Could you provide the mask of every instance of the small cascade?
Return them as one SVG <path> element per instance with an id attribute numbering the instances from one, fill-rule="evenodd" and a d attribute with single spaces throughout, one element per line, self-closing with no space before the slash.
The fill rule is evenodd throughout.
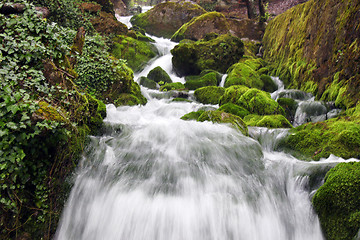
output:
<path id="1" fill-rule="evenodd" d="M 228 75 L 229 74 L 224 74 L 221 79 L 221 81 L 219 85 L 219 87 L 224 87 L 225 81 Z"/>

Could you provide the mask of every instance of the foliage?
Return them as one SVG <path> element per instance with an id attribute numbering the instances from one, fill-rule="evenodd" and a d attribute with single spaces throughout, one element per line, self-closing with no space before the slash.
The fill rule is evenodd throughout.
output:
<path id="1" fill-rule="evenodd" d="M 24 4 L 24 13 L 17 15 L 0 15 L 0 164 L 0 216 L 0 239 L 18 238 L 21 232 L 31 233 L 32 238 L 39 239 L 53 231 L 53 226 L 57 221 L 62 204 L 62 196 L 64 185 L 63 178 L 74 166 L 73 161 L 75 157 L 82 149 L 87 134 L 100 126 L 105 115 L 105 105 L 101 102 L 87 94 L 81 93 L 67 76 L 75 75 L 69 62 L 72 42 L 76 32 L 41 18 L 33 5 L 21 0 L 0 2 L 0 8 L 5 4 L 17 3 Z M 53 79 L 44 76 L 50 73 L 58 77 Z M 47 64 L 51 66 L 50 70 L 43 67 Z"/>
<path id="2" fill-rule="evenodd" d="M 83 52 L 78 59 L 78 64 L 75 69 L 79 76 L 76 80 L 76 84 L 86 90 L 90 93 L 98 96 L 100 98 L 101 94 L 109 90 L 113 83 L 121 78 L 121 73 L 124 69 L 125 60 L 111 58 L 108 52 L 109 49 L 101 35 L 96 34 L 92 36 L 87 36 L 85 39 L 85 46 Z"/>
<path id="3" fill-rule="evenodd" d="M 54 22 L 61 26 L 69 28 L 75 30 L 79 29 L 80 27 L 84 27 L 88 31 L 93 31 L 93 27 L 90 21 L 90 17 L 84 13 L 82 13 L 78 6 L 79 3 L 84 1 L 78 0 L 59 0 L 55 1 L 51 0 L 34 0 L 33 3 L 39 6 L 44 6 L 48 7 L 50 12 L 49 21 Z"/>

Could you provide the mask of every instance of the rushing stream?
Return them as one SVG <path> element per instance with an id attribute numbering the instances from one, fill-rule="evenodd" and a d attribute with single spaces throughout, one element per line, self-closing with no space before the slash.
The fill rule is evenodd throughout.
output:
<path id="1" fill-rule="evenodd" d="M 277 141 L 287 133 L 286 129 L 249 128 L 251 138 L 245 136 L 235 129 L 227 125 L 181 120 L 180 116 L 205 106 L 195 102 L 172 102 L 171 93 L 163 93 L 143 88 L 143 93 L 148 99 L 146 106 L 123 107 L 107 106 L 106 129 L 102 136 L 93 136 L 74 178 L 74 185 L 64 210 L 55 239 L 60 240 L 213 240 L 319 240 L 323 239 L 318 219 L 311 206 L 311 191 L 309 175 L 314 171 L 328 168 L 343 160 L 334 157 L 318 162 L 302 162 L 287 154 L 273 151 Z M 176 44 L 164 39 L 156 39 L 161 55 L 140 73 L 136 74 L 136 78 L 143 76 L 156 66 L 160 66 L 168 72 L 174 81 L 184 81 L 172 74 L 170 49 Z"/>

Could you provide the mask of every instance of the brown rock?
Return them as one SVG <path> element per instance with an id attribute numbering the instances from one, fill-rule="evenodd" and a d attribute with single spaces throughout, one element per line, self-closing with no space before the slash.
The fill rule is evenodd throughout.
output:
<path id="1" fill-rule="evenodd" d="M 115 16 L 110 13 L 102 12 L 100 12 L 99 16 L 91 20 L 91 22 L 95 29 L 100 33 L 108 35 L 111 34 L 122 35 L 126 35 L 128 31 L 128 30 L 127 26 L 120 22 L 116 20 Z"/>

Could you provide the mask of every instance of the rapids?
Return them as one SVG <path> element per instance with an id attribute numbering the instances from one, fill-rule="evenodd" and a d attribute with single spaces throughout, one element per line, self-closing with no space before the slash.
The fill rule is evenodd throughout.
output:
<path id="1" fill-rule="evenodd" d="M 328 160 L 317 162 L 303 162 L 285 153 L 273 151 L 279 139 L 287 134 L 287 129 L 248 128 L 250 137 L 242 135 L 239 131 L 225 124 L 215 124 L 208 122 L 184 121 L 179 118 L 185 114 L 205 106 L 196 102 L 173 102 L 171 94 L 141 88 L 148 100 L 146 106 L 117 107 L 108 104 L 103 135 L 93 136 L 73 179 L 74 184 L 64 210 L 55 238 L 57 240 L 197 240 L 321 240 L 323 237 L 318 219 L 311 206 L 311 195 L 318 185 L 310 184 L 318 176 L 312 173 L 324 172 L 342 160 L 333 156 Z M 147 74 L 153 67 L 160 66 L 166 70 L 174 81 L 184 81 L 172 72 L 170 49 L 176 45 L 166 39 L 154 38 L 161 54 L 139 73 L 134 74 L 136 79 Z M 272 95 L 274 99 L 282 94 L 287 94 L 278 80 L 279 90 Z M 310 100 L 305 96 L 302 100 Z"/>

